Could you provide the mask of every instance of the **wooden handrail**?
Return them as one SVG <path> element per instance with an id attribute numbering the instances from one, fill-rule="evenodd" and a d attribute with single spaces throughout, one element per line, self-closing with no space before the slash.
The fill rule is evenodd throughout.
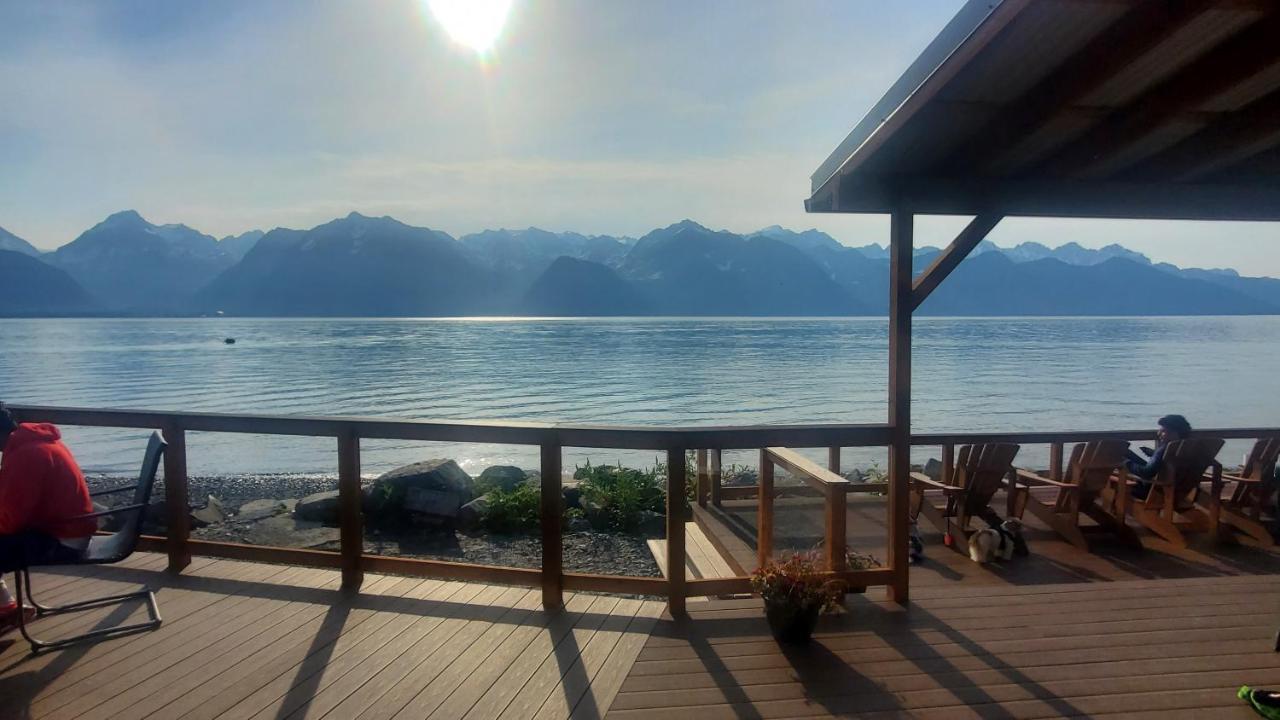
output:
<path id="1" fill-rule="evenodd" d="M 819 465 L 793 450 L 781 447 L 769 447 L 764 450 L 772 462 L 784 468 L 789 472 L 814 487 L 826 493 L 833 491 L 845 492 L 851 483 L 841 476 Z"/>
<path id="2" fill-rule="evenodd" d="M 560 607 L 564 589 L 668 596 L 673 612 L 682 611 L 685 597 L 748 591 L 748 577 L 707 580 L 685 578 L 685 448 L 698 448 L 698 500 L 718 504 L 721 499 L 758 492 L 758 554 L 762 565 L 772 558 L 774 466 L 779 465 L 825 493 L 826 572 L 859 586 L 898 584 L 901 567 L 851 572 L 845 569 L 846 493 L 887 491 L 887 483 L 851 483 L 837 474 L 840 447 L 882 447 L 891 444 L 891 427 L 885 424 L 697 427 L 666 428 L 583 426 L 516 421 L 480 422 L 409 420 L 363 417 L 304 417 L 93 409 L 10 405 L 18 421 L 44 421 L 70 425 L 162 429 L 169 444 L 164 458 L 168 538 L 142 537 L 142 549 L 168 551 L 170 570 L 181 571 L 193 554 L 343 569 L 344 585 L 357 590 L 364 570 L 542 587 L 545 607 Z M 483 442 L 540 446 L 542 481 L 541 523 L 543 560 L 541 568 L 515 568 L 364 554 L 360 509 L 360 441 L 365 438 L 429 441 Z M 189 539 L 186 434 L 191 431 L 329 437 L 338 441 L 341 548 L 340 553 L 196 540 Z M 561 452 L 564 446 L 621 449 L 656 449 L 668 453 L 667 579 L 564 573 L 562 554 Z M 1063 443 L 1094 440 L 1146 438 L 1152 430 L 1132 431 L 1063 431 L 1016 433 L 944 433 L 911 435 L 911 445 L 943 445 L 945 467 L 955 444 L 999 441 L 1051 445 L 1052 466 L 1060 468 Z M 721 451 L 727 449 L 760 449 L 759 488 L 722 488 Z M 1254 438 L 1278 433 L 1271 428 L 1200 429 L 1196 433 L 1231 439 Z M 787 447 L 828 448 L 828 469 Z"/>
<path id="3" fill-rule="evenodd" d="M 665 451 L 673 447 L 752 450 L 773 445 L 796 447 L 827 447 L 833 445 L 865 447 L 887 445 L 890 431 L 886 424 L 838 424 L 687 427 L 599 426 L 510 421 L 445 421 L 336 416 L 323 417 L 96 409 L 16 405 L 9 406 L 19 421 L 37 420 L 67 425 L 140 428 L 161 428 L 176 424 L 188 431 L 309 436 L 335 438 L 354 427 L 362 438 L 523 445 L 555 444 L 564 447 L 649 450 Z"/>

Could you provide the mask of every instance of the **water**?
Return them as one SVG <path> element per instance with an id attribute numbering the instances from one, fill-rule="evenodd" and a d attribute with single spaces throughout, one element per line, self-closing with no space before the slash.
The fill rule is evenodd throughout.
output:
<path id="1" fill-rule="evenodd" d="M 435 419 L 499 419 L 654 425 L 861 422 L 884 422 L 887 410 L 887 322 L 883 319 L 218 319 L 0 320 L 0 399 L 31 404 L 243 413 L 365 415 Z M 918 431 L 1084 430 L 1148 427 L 1161 413 L 1182 412 L 1197 426 L 1280 426 L 1280 378 L 1275 371 L 1280 350 L 1280 317 L 1196 317 L 1192 318 L 920 318 L 915 321 L 913 426 Z M 337 466 L 333 440 L 193 433 L 187 443 L 191 474 L 334 473 Z M 536 467 L 536 452 L 521 447 L 364 441 L 363 468 L 368 474 L 427 457 L 455 457 L 472 473 L 499 462 Z M 68 440 L 88 471 L 113 473 L 132 470 L 139 459 L 145 432 L 64 427 Z M 583 461 L 649 463 L 653 453 L 566 449 L 566 468 Z M 846 451 L 851 462 L 883 461 L 883 451 Z M 1027 447 L 1020 460 L 1043 461 L 1045 449 Z M 1222 457 L 1234 463 L 1246 446 L 1234 442 Z M 728 460 L 750 461 L 746 453 Z"/>

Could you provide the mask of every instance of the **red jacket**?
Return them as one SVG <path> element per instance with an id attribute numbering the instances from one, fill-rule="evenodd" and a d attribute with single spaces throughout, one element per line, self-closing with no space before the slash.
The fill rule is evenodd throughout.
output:
<path id="1" fill-rule="evenodd" d="M 97 521 L 93 518 L 67 522 L 64 518 L 93 512 L 93 506 L 82 472 L 68 448 L 60 440 L 60 431 L 52 424 L 22 423 L 11 433 L 0 455 L 0 535 L 14 534 L 26 530 L 40 531 L 58 538 L 79 538 L 93 535 L 97 529 Z"/>

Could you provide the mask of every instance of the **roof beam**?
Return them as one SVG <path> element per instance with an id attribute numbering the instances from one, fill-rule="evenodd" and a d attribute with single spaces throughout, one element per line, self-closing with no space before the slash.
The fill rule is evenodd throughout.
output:
<path id="1" fill-rule="evenodd" d="M 1277 51 L 1277 39 L 1280 35 L 1280 15 L 1268 15 L 1260 22 L 1254 23 L 1208 52 L 1086 133 L 1076 141 L 1068 144 L 1035 169 L 1037 175 L 1068 177 L 1083 175 L 1094 164 L 1114 157 L 1127 147 L 1140 141 L 1174 116 L 1196 110 L 1199 106 L 1233 86 L 1280 61 Z"/>
<path id="2" fill-rule="evenodd" d="M 1101 86 L 1113 76 L 1116 68 L 1125 66 L 1137 59 L 1196 18 L 1214 7 L 1209 2 L 1171 2 L 1164 0 L 1143 0 L 1073 55 L 1075 60 L 1065 64 L 1044 78 L 1011 109 L 997 116 L 974 136 L 986 138 L 985 142 L 964 145 L 941 163 L 942 168 L 963 172 L 976 167 L 992 168 L 1034 130 Z M 1162 28 L 1154 33 L 1153 27 Z"/>
<path id="3" fill-rule="evenodd" d="M 986 179 L 958 176 L 949 178 L 905 180 L 894 184 L 876 181 L 853 184 L 851 178 L 845 177 L 839 204 L 831 212 L 884 213 L 897 209 L 919 214 L 973 215 L 989 213 L 1013 216 L 1149 219 L 1280 221 L 1280 183 L 1209 184 L 1205 183 L 1162 184 L 1103 181 L 1012 179 Z M 813 208 L 819 213 L 827 208 Z"/>
<path id="4" fill-rule="evenodd" d="M 914 281 L 911 290 L 911 310 L 916 310 L 928 297 L 972 251 L 1002 219 L 1001 215 L 991 214 L 978 214 Z"/>
<path id="5" fill-rule="evenodd" d="M 1243 162 L 1280 144 L 1280 89 L 1236 112 L 1228 114 L 1189 138 L 1126 172 L 1124 177 L 1138 181 L 1152 181 L 1191 182 Z"/>

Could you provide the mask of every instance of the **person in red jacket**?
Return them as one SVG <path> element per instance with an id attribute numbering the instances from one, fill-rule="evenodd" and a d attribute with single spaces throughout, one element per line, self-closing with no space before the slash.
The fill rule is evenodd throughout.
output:
<path id="1" fill-rule="evenodd" d="M 16 571 L 31 564 L 75 559 L 82 555 L 97 527 L 97 519 L 75 517 L 93 512 L 93 505 L 82 472 L 70 451 L 62 442 L 59 430 L 51 424 L 17 423 L 0 402 L 0 628 L 15 619 L 13 613 L 16 603 L 3 584 L 3 574 Z"/>

